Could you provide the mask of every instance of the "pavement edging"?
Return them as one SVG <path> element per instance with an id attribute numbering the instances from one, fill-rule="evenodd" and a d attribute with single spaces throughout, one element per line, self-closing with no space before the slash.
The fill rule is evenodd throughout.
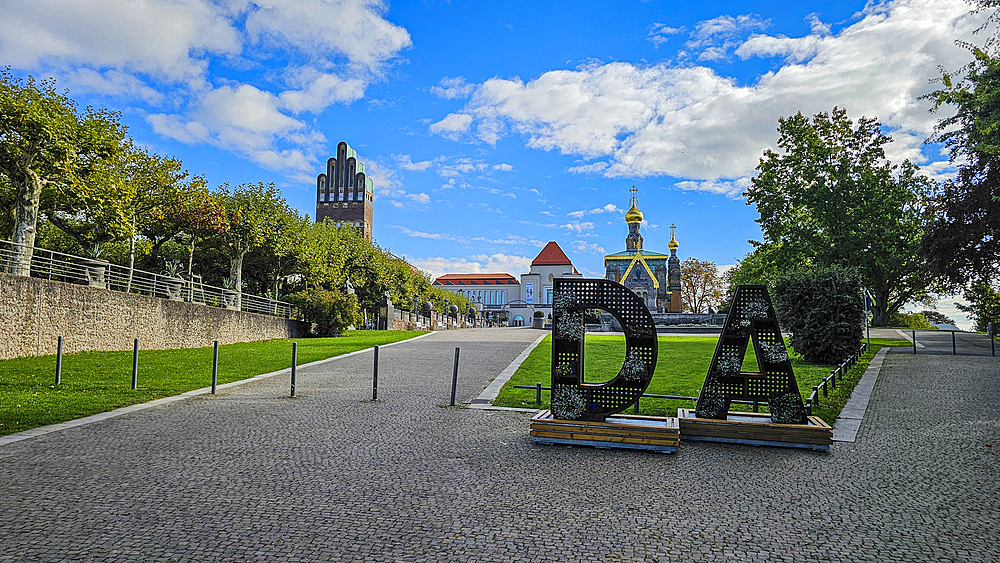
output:
<path id="1" fill-rule="evenodd" d="M 483 409 L 508 410 L 515 410 L 519 412 L 535 412 L 539 409 L 524 409 L 509 407 L 494 407 L 491 402 L 495 400 L 503 386 L 507 383 L 523 362 L 528 356 L 541 342 L 549 333 L 544 333 L 531 343 L 474 399 L 471 401 L 470 408 Z"/>
<path id="2" fill-rule="evenodd" d="M 864 417 L 875 385 L 880 374 L 884 358 L 890 347 L 883 347 L 871 360 L 864 374 L 857 384 L 835 423 L 833 431 L 833 441 L 840 442 L 855 442 L 858 433 Z"/>
<path id="3" fill-rule="evenodd" d="M 43 426 L 4 436 L 0 436 L 0 447 L 16 442 L 71 428 L 83 426 L 117 417 L 131 413 L 168 404 L 190 398 L 211 393 L 211 387 L 205 387 L 162 398 L 157 399 L 59 423 Z M 223 384 L 217 386 L 217 390 L 239 386 L 257 380 L 264 379 L 283 374 L 290 374 L 291 367 Z M 297 369 L 301 369 L 320 365 L 333 361 L 372 351 L 375 347 L 370 347 L 352 352 L 298 365 Z M 425 334 L 379 346 L 383 348 L 406 342 L 410 342 L 436 333 L 432 331 Z"/>

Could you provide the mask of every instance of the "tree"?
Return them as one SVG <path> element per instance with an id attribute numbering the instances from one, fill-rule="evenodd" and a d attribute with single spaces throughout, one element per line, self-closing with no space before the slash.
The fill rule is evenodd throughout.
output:
<path id="1" fill-rule="evenodd" d="M 957 308 L 969 314 L 976 322 L 976 331 L 986 331 L 989 322 L 993 322 L 995 326 L 1000 326 L 1000 292 L 986 282 L 974 283 L 962 296 L 971 304 L 967 305 L 955 303 Z"/>
<path id="2" fill-rule="evenodd" d="M 75 103 L 66 96 L 57 92 L 53 80 L 36 81 L 32 76 L 24 79 L 12 77 L 9 67 L 0 71 L 0 172 L 14 188 L 14 218 L 11 240 L 21 248 L 14 256 L 10 269 L 12 273 L 28 275 L 39 215 L 40 200 L 43 189 L 54 184 L 74 182 L 75 175 L 114 153 L 125 136 L 117 113 L 87 107 L 82 115 L 78 115 Z"/>
<path id="3" fill-rule="evenodd" d="M 259 246 L 269 239 L 279 236 L 281 216 L 289 212 L 287 204 L 273 184 L 256 183 L 254 184 L 243 184 L 231 190 L 227 184 L 223 186 L 215 193 L 225 211 L 227 228 L 222 236 L 230 251 L 230 278 L 234 284 L 234 289 L 241 291 L 243 286 L 242 274 L 244 258 L 249 251 Z"/>
<path id="4" fill-rule="evenodd" d="M 690 257 L 683 261 L 681 268 L 681 297 L 684 308 L 690 313 L 707 313 L 709 308 L 717 307 L 722 297 L 725 280 L 719 273 L 715 262 L 703 261 Z"/>
<path id="5" fill-rule="evenodd" d="M 791 342 L 793 348 L 810 363 L 837 364 L 856 352 L 863 334 L 864 308 L 859 277 L 851 270 L 835 267 L 796 271 L 782 276 L 775 283 L 775 306 L 782 329 L 792 333 Z"/>
<path id="6" fill-rule="evenodd" d="M 810 267 L 842 266 L 855 268 L 864 286 L 873 296 L 873 324 L 884 327 L 891 314 L 908 302 L 927 300 L 933 283 L 919 249 L 927 220 L 926 201 L 933 191 L 933 183 L 918 173 L 918 168 L 906 160 L 896 167 L 886 160 L 883 148 L 892 139 L 881 132 L 881 124 L 875 119 L 862 117 L 854 126 L 844 110 L 835 108 L 830 114 L 820 113 L 809 119 L 801 114 L 779 119 L 779 154 L 767 149 L 757 168 L 759 172 L 745 193 L 749 204 L 756 205 L 765 243 L 781 254 L 777 264 L 806 264 Z"/>
<path id="7" fill-rule="evenodd" d="M 925 309 L 920 312 L 929 322 L 940 324 L 947 324 L 954 325 L 955 321 L 938 311 Z"/>
<path id="8" fill-rule="evenodd" d="M 965 76 L 957 80 L 947 72 L 943 72 L 941 81 L 944 87 L 926 96 L 934 102 L 932 111 L 938 111 L 943 106 L 953 106 L 955 114 L 941 119 L 936 127 L 936 135 L 927 142 L 946 144 L 952 162 L 958 164 L 958 175 L 953 179 L 945 182 L 940 193 L 932 202 L 931 209 L 936 217 L 924 242 L 924 251 L 932 270 L 958 286 L 967 287 L 974 282 L 990 283 L 995 287 L 1000 280 L 1000 148 L 1000 58 L 996 57 L 997 40 L 995 36 L 988 39 L 983 48 L 959 42 L 973 53 L 973 60 L 959 71 Z M 997 0 L 980 0 L 975 3 L 979 11 L 1000 5 Z M 998 15 L 995 11 L 986 22 L 996 22 Z"/>

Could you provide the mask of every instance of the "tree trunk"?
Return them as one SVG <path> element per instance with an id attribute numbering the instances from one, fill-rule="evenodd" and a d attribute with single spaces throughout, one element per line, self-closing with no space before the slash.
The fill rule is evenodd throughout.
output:
<path id="1" fill-rule="evenodd" d="M 235 255 L 231 260 L 230 279 L 233 280 L 234 288 L 238 293 L 236 300 L 236 304 L 237 308 L 241 308 L 242 294 L 242 267 L 244 258 L 247 250 L 237 250 Z"/>
<path id="2" fill-rule="evenodd" d="M 36 236 L 40 194 L 42 189 L 42 183 L 39 177 L 30 169 L 25 171 L 23 181 L 17 185 L 14 229 L 12 236 L 12 242 L 16 244 L 12 254 L 9 272 L 16 275 L 29 276 L 34 244 Z"/>
<path id="3" fill-rule="evenodd" d="M 130 293 L 131 284 L 133 280 L 134 267 L 135 251 L 136 225 L 134 213 L 133 215 L 132 222 L 132 227 L 130 239 L 129 256 L 129 270 L 126 293 Z"/>

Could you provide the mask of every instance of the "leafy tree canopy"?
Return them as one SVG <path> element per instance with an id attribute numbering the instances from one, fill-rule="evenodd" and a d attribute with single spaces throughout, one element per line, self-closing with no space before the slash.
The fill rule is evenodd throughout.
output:
<path id="1" fill-rule="evenodd" d="M 883 133 L 877 119 L 863 117 L 855 124 L 848 118 L 846 110 L 836 108 L 830 113 L 818 113 L 811 119 L 799 113 L 779 120 L 778 152 L 766 150 L 757 168 L 759 172 L 744 195 L 759 211 L 765 249 L 760 257 L 761 266 L 772 264 L 780 271 L 788 271 L 795 265 L 814 267 L 853 267 L 874 300 L 874 324 L 884 327 L 889 315 L 909 301 L 927 299 L 931 283 L 919 250 L 926 220 L 925 203 L 933 188 L 932 182 L 918 173 L 918 168 L 908 161 L 896 166 L 886 160 L 883 147 L 892 139 Z"/>

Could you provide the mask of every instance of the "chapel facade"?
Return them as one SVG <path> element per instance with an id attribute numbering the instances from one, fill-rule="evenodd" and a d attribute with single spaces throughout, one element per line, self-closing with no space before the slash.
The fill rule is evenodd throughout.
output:
<path id="1" fill-rule="evenodd" d="M 605 278 L 620 283 L 632 291 L 642 299 L 650 311 L 660 313 L 672 312 L 677 313 L 681 312 L 681 274 L 680 261 L 677 255 L 678 243 L 676 239 L 675 226 L 671 225 L 671 237 L 668 244 L 669 254 L 643 249 L 643 238 L 640 232 L 643 215 L 637 206 L 636 188 L 632 186 L 631 206 L 625 215 L 628 231 L 625 250 L 605 256 L 604 261 L 606 274 Z"/>

